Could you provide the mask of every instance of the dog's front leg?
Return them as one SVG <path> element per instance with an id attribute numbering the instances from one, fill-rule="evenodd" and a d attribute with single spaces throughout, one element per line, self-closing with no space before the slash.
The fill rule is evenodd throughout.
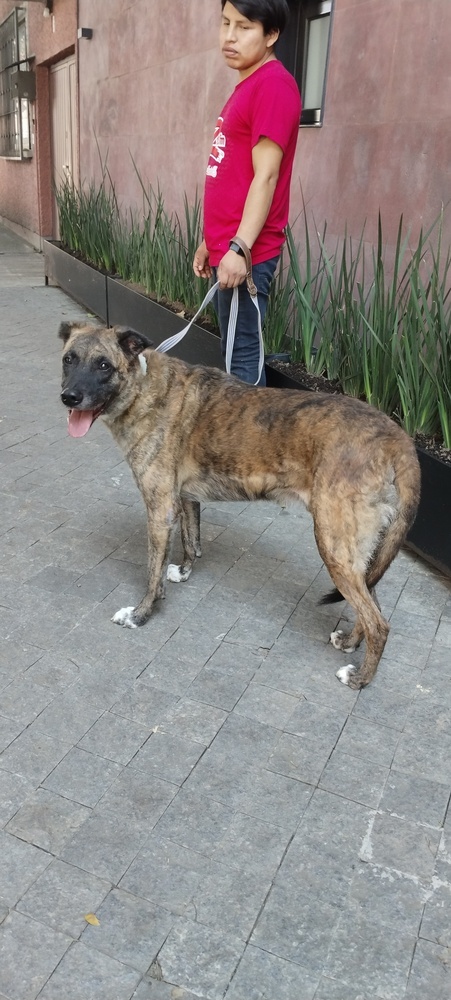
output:
<path id="1" fill-rule="evenodd" d="M 178 516 L 178 511 L 174 511 L 174 505 L 164 505 L 163 512 L 147 510 L 148 539 L 148 581 L 147 592 L 137 607 L 130 606 L 122 608 L 113 616 L 112 621 L 125 627 L 134 628 L 144 625 L 150 618 L 155 600 L 164 596 L 164 584 L 169 553 L 172 530 Z"/>

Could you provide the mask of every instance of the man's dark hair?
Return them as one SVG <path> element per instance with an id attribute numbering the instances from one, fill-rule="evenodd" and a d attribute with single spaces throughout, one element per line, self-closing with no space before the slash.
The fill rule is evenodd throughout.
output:
<path id="1" fill-rule="evenodd" d="M 242 15 L 250 20 L 261 22 L 265 36 L 272 31 L 278 31 L 282 33 L 287 23 L 289 15 L 289 8 L 286 0 L 229 0 L 232 4 Z M 221 0 L 221 7 L 223 10 L 227 0 Z"/>

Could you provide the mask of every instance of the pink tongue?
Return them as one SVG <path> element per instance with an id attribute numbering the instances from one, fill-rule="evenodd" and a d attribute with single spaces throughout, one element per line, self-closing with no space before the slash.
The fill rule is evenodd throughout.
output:
<path id="1" fill-rule="evenodd" d="M 82 411 L 72 410 L 69 412 L 68 425 L 68 431 L 70 436 L 77 438 L 84 436 L 88 431 L 92 424 L 94 419 L 94 411 Z"/>

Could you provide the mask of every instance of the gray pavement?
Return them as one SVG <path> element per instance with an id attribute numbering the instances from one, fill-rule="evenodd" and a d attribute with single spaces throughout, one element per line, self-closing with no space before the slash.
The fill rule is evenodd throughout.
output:
<path id="1" fill-rule="evenodd" d="M 203 556 L 188 584 L 169 584 L 167 598 L 145 629 L 129 632 L 110 623 L 119 607 L 136 603 L 144 587 L 146 553 L 144 509 L 127 467 L 100 420 L 83 441 L 69 439 L 59 395 L 60 365 L 59 322 L 85 313 L 58 289 L 44 286 L 42 258 L 9 232 L 0 229 L 0 549 L 0 1000 L 253 1000 L 450 1000 L 451 980 L 451 583 L 406 551 L 400 554 L 378 591 L 393 628 L 375 681 L 358 695 L 339 683 L 334 671 L 349 659 L 326 643 L 337 623 L 337 609 L 315 603 L 330 585 L 316 550 L 308 513 L 264 504 L 210 504 L 203 510 Z"/>

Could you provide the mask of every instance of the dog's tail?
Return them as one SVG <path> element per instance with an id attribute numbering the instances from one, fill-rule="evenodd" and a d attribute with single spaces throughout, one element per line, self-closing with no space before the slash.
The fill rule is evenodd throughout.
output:
<path id="1" fill-rule="evenodd" d="M 345 599 L 338 589 L 336 588 L 330 592 L 322 597 L 318 602 L 319 605 L 326 605 L 339 602 L 346 600 Z"/>

